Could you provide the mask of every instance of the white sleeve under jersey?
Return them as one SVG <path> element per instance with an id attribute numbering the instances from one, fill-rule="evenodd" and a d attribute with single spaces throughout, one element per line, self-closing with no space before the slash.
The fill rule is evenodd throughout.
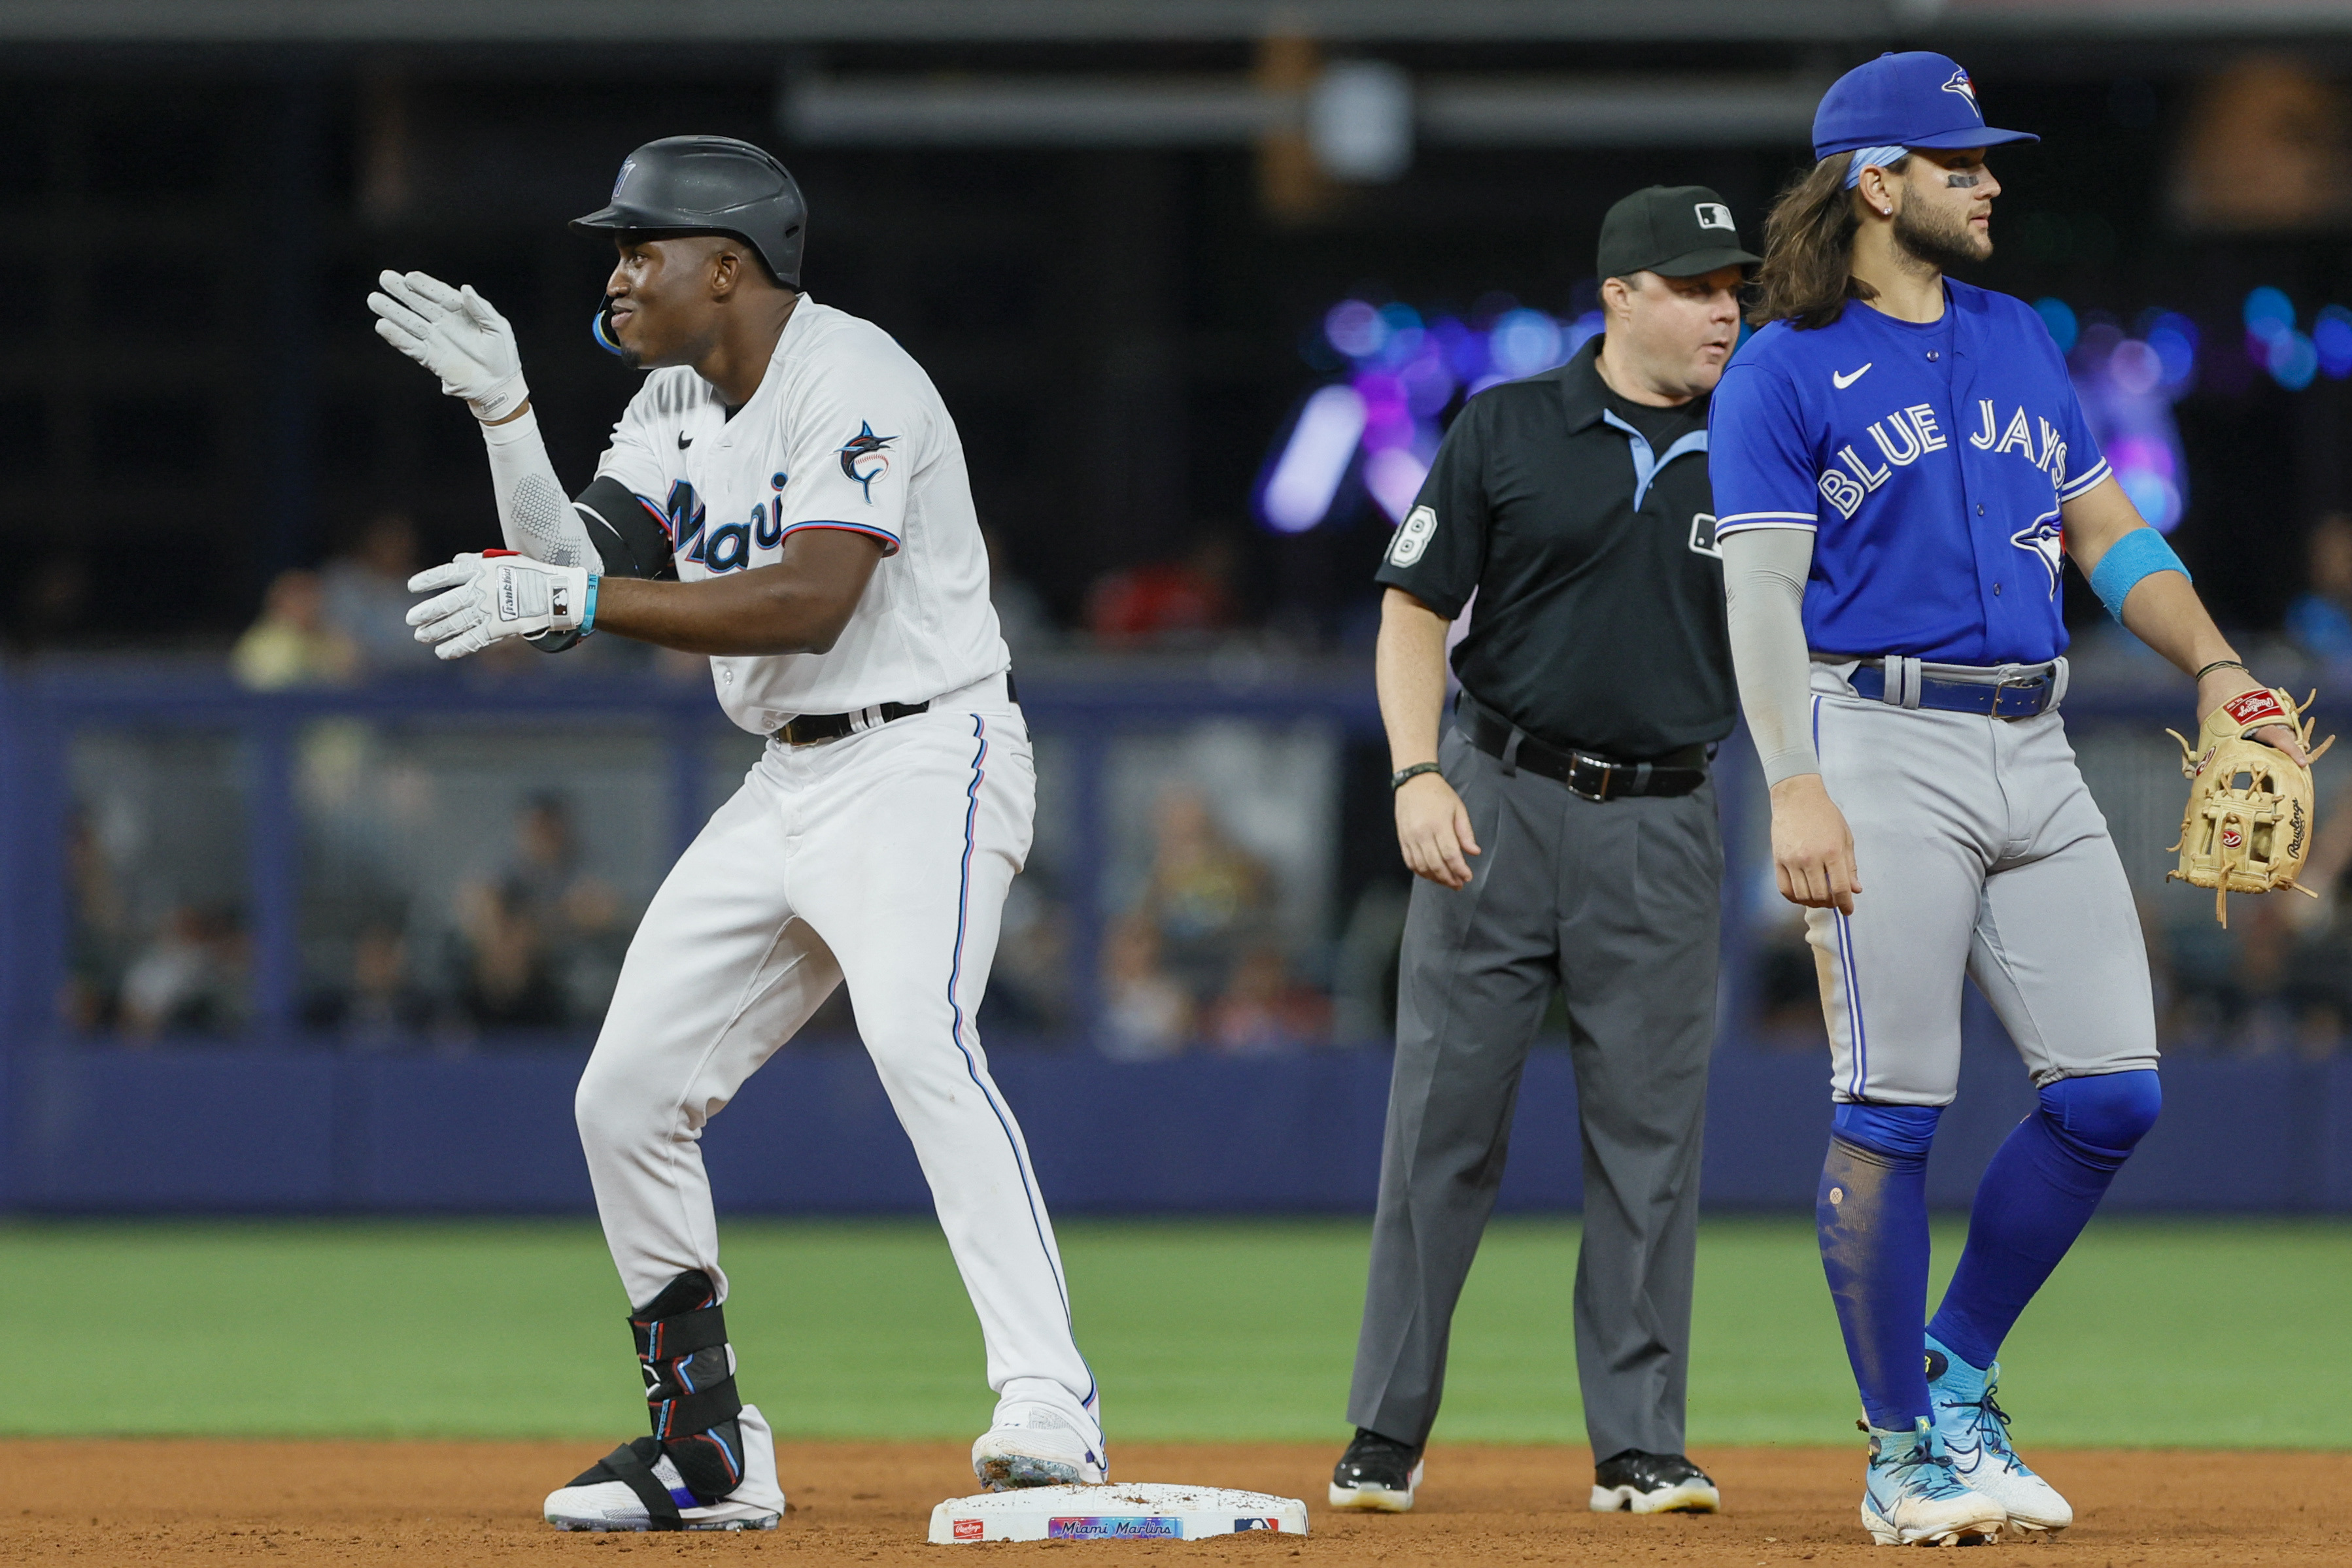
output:
<path id="1" fill-rule="evenodd" d="M 842 635 L 825 654 L 712 658 L 715 684 L 728 714 L 745 730 L 768 733 L 799 714 L 841 712 L 885 702 L 921 702 L 1004 670 L 1010 662 L 990 602 L 986 558 L 956 427 L 927 374 L 877 326 L 802 297 L 757 392 L 730 419 L 715 389 L 688 368 L 653 372 L 617 425 L 597 473 L 624 484 L 662 527 L 682 581 L 693 581 L 776 563 L 788 534 L 808 528 L 845 529 L 875 539 L 885 553 Z"/>

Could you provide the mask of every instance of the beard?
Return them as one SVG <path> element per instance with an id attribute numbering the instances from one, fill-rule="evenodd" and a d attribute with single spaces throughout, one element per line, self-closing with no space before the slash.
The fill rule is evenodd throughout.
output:
<path id="1" fill-rule="evenodd" d="M 1915 204 L 1906 204 L 1895 216 L 1891 236 L 1898 247 L 1920 262 L 1945 273 L 1985 260 L 1992 251 L 1989 235 L 1981 237 L 1969 228 L 1964 217 L 1922 213 Z"/>

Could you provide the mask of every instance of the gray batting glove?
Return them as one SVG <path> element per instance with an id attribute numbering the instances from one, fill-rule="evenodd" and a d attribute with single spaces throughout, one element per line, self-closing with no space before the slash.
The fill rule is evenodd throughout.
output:
<path id="1" fill-rule="evenodd" d="M 434 593 L 437 595 L 412 607 L 405 617 L 418 641 L 431 646 L 440 659 L 460 658 L 506 638 L 593 628 L 595 577 L 582 567 L 552 566 L 512 552 L 458 554 L 451 563 L 419 573 L 406 584 L 412 593 Z"/>
<path id="2" fill-rule="evenodd" d="M 368 295 L 368 307 L 379 318 L 374 330 L 384 341 L 438 376 L 443 393 L 464 399 L 478 419 L 488 423 L 502 419 L 521 406 L 529 395 L 511 325 L 469 286 L 456 289 L 423 272 L 398 273 L 387 270 L 379 275 L 382 291 Z"/>

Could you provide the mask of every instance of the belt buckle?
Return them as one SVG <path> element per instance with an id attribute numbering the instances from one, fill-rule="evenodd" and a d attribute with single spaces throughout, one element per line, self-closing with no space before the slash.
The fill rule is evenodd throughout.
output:
<path id="1" fill-rule="evenodd" d="M 1609 799 L 1614 771 L 1614 765 L 1580 752 L 1571 752 L 1570 766 L 1565 783 L 1572 794 L 1590 802 L 1603 803 Z M 1580 786 L 1579 780 L 1588 770 L 1598 773 L 1600 782 L 1597 793 Z"/>
<path id="2" fill-rule="evenodd" d="M 2006 721 L 2037 716 L 2042 710 L 2038 707 L 2032 711 L 2011 714 L 2002 713 L 2000 703 L 2003 692 L 2012 689 L 2027 691 L 2049 686 L 2052 678 L 2051 673 L 2046 668 L 2029 679 L 2013 679 L 2006 673 L 1994 687 L 1990 715 Z"/>

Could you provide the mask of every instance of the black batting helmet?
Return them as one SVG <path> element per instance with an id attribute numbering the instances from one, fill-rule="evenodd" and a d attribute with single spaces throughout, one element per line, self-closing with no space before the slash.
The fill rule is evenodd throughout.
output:
<path id="1" fill-rule="evenodd" d="M 775 157 L 750 142 L 720 136 L 689 135 L 660 139 L 637 148 L 623 163 L 607 206 L 571 222 L 573 229 L 595 232 L 633 231 L 657 234 L 723 233 L 751 245 L 772 276 L 786 287 L 798 290 L 806 217 L 805 201 L 792 175 Z"/>

